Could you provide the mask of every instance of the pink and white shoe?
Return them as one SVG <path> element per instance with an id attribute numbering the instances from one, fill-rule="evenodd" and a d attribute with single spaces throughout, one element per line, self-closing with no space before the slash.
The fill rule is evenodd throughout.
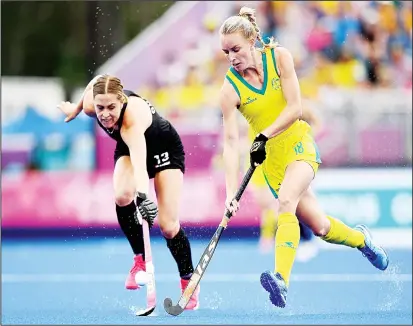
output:
<path id="1" fill-rule="evenodd" d="M 199 300 L 200 286 L 198 283 L 198 285 L 185 308 L 185 310 L 197 310 L 199 307 Z M 182 293 L 183 293 L 189 282 L 189 280 L 181 279 L 181 289 Z"/>
<path id="2" fill-rule="evenodd" d="M 131 269 L 129 273 L 125 282 L 125 285 L 126 289 L 131 290 L 135 290 L 140 288 L 140 287 L 137 283 L 135 278 L 136 274 L 140 271 L 142 271 L 146 272 L 145 260 L 144 262 L 143 257 L 140 253 L 139 255 L 134 255 L 134 264 Z"/>

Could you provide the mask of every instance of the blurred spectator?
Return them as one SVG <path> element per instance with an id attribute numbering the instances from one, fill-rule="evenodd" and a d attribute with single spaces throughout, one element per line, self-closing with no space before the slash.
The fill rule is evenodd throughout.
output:
<path id="1" fill-rule="evenodd" d="M 385 70 L 386 82 L 388 86 L 402 88 L 412 88 L 412 58 L 407 53 L 403 51 L 403 46 L 399 43 L 393 43 L 390 48 L 390 58 Z"/>
<path id="2" fill-rule="evenodd" d="M 325 85 L 350 88 L 359 87 L 411 87 L 412 60 L 412 2 L 388 1 L 365 1 L 360 3 L 352 1 L 267 1 L 254 2 L 234 1 L 231 13 L 236 15 L 244 4 L 256 8 L 258 23 L 265 41 L 272 35 L 283 46 L 289 49 L 293 55 L 303 95 L 316 98 L 319 87 Z M 157 76 L 158 85 L 154 87 L 154 101 L 158 101 L 161 109 L 170 114 L 178 114 L 178 109 L 181 117 L 212 108 L 217 108 L 218 104 L 217 96 L 227 69 L 228 64 L 219 46 L 218 29 L 222 22 L 215 15 L 207 14 L 204 19 L 204 28 L 194 41 L 190 42 L 186 50 L 167 55 L 164 66 L 160 67 Z"/>
<path id="3" fill-rule="evenodd" d="M 357 50 L 354 49 L 358 34 L 360 34 L 360 21 L 358 20 L 356 12 L 352 10 L 351 3 L 347 2 L 339 2 L 337 10 L 335 15 L 331 16 L 332 22 L 334 26 L 333 33 L 334 43 L 336 47 L 340 50 L 345 46 L 350 49 L 348 45 L 350 44 L 351 50 L 355 52 Z"/>
<path id="4" fill-rule="evenodd" d="M 332 33 L 328 28 L 327 23 L 327 19 L 322 18 L 316 21 L 315 25 L 311 31 L 309 32 L 308 37 L 305 44 L 307 48 L 310 53 L 317 52 L 322 52 L 328 55 L 330 49 L 332 49 L 333 43 Z"/>

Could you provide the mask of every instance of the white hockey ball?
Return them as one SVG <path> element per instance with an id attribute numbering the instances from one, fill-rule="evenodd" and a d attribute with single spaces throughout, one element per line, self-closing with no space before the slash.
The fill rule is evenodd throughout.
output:
<path id="1" fill-rule="evenodd" d="M 135 280 L 136 282 L 139 286 L 143 286 L 147 284 L 150 280 L 150 276 L 147 272 L 143 271 L 138 271 L 135 276 Z"/>

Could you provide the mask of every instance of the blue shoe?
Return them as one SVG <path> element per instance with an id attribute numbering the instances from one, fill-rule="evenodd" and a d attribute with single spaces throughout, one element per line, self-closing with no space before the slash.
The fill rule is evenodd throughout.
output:
<path id="1" fill-rule="evenodd" d="M 286 304 L 287 287 L 285 282 L 282 276 L 278 273 L 275 274 L 269 271 L 266 271 L 261 274 L 260 281 L 265 290 L 270 293 L 269 297 L 272 304 L 278 307 L 284 308 Z"/>
<path id="2" fill-rule="evenodd" d="M 354 229 L 362 232 L 365 238 L 364 243 L 365 241 L 365 247 L 357 249 L 362 252 L 363 256 L 365 256 L 370 261 L 372 265 L 381 270 L 386 270 L 389 264 L 389 259 L 387 254 L 383 248 L 373 243 L 371 234 L 365 225 L 357 225 Z"/>

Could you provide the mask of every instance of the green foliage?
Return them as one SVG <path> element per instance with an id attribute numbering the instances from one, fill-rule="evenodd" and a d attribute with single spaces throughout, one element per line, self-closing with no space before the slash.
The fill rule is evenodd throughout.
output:
<path id="1" fill-rule="evenodd" d="M 23 1 L 9 2 L 1 2 L 1 28 L 2 50 L 1 57 L 2 75 L 39 76 L 56 76 L 61 77 L 69 88 L 75 85 L 84 83 L 97 68 L 119 49 L 137 35 L 147 26 L 162 15 L 175 1 L 89 1 Z"/>

